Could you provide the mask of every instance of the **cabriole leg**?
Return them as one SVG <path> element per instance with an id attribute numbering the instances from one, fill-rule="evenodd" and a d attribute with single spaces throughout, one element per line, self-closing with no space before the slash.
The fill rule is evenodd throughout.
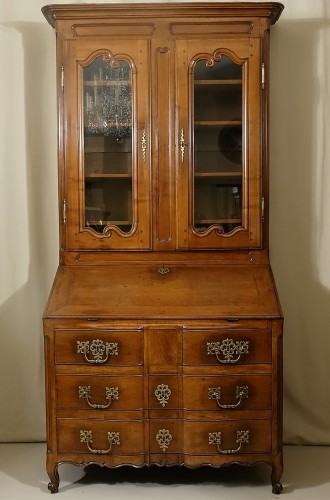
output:
<path id="1" fill-rule="evenodd" d="M 50 479 L 50 481 L 48 484 L 48 490 L 52 493 L 57 493 L 59 488 L 59 481 L 58 464 L 53 465 L 47 464 L 47 472 Z"/>
<path id="2" fill-rule="evenodd" d="M 271 481 L 272 483 L 272 493 L 276 494 L 280 494 L 283 489 L 282 483 L 280 481 L 281 475 L 282 477 L 283 467 L 281 466 L 278 467 L 274 465 L 272 467 Z"/>

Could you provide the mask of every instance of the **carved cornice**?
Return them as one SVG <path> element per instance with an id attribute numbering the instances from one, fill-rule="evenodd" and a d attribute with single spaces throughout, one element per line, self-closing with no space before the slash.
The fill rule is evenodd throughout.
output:
<path id="1" fill-rule="evenodd" d="M 199 3 L 155 4 L 152 3 L 130 4 L 60 4 L 47 5 L 42 8 L 42 13 L 50 24 L 55 28 L 56 20 L 75 19 L 98 19 L 104 22 L 105 19 L 109 19 L 124 18 L 128 12 L 131 19 L 138 18 L 165 17 L 170 16 L 174 17 L 187 16 L 188 11 L 191 18 L 203 16 L 216 18 L 227 17 L 265 17 L 270 19 L 271 24 L 274 24 L 279 18 L 285 6 L 278 2 L 265 2 L 257 3 L 253 2 L 213 3 L 206 3 Z"/>

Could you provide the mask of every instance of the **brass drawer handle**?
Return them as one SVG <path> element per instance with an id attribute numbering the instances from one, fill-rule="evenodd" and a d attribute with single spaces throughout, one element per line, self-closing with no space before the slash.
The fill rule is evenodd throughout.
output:
<path id="1" fill-rule="evenodd" d="M 238 402 L 234 404 L 224 404 L 220 403 L 221 395 L 221 387 L 212 388 L 208 388 L 208 399 L 212 400 L 216 400 L 217 403 L 220 408 L 225 409 L 234 409 L 238 407 L 241 403 L 244 398 L 248 398 L 248 386 L 236 386 L 236 399 L 238 399 Z"/>
<path id="2" fill-rule="evenodd" d="M 226 364 L 233 364 L 237 363 L 240 359 L 242 355 L 249 353 L 249 341 L 239 340 L 241 341 L 235 341 L 232 339 L 227 338 L 220 342 L 207 342 L 207 355 L 215 355 L 219 363 Z"/>
<path id="3" fill-rule="evenodd" d="M 87 341 L 77 341 L 77 353 L 83 354 L 87 362 L 93 364 L 102 364 L 106 363 L 110 356 L 118 355 L 118 343 L 114 342 L 108 342 L 104 343 L 101 339 L 96 339 L 91 342 Z M 89 354 L 93 355 L 93 359 L 87 356 Z"/>
<path id="4" fill-rule="evenodd" d="M 221 454 L 227 455 L 236 454 L 241 450 L 242 444 L 246 443 L 247 445 L 249 442 L 249 430 L 238 430 L 236 434 L 236 442 L 239 446 L 235 449 L 231 449 L 225 450 L 220 449 L 221 439 L 221 432 L 213 432 L 209 433 L 209 444 L 211 445 L 215 444 L 220 455 Z"/>
<path id="5" fill-rule="evenodd" d="M 106 405 L 101 404 L 97 404 L 91 403 L 91 386 L 79 386 L 78 389 L 79 394 L 79 398 L 84 398 L 87 402 L 90 407 L 94 409 L 106 409 L 110 407 L 112 403 L 113 400 L 118 400 L 119 398 L 119 394 L 118 387 L 106 387 L 105 390 L 106 396 L 105 394 L 105 399 L 109 401 Z"/>
<path id="6" fill-rule="evenodd" d="M 165 407 L 169 400 L 171 395 L 171 390 L 168 385 L 164 384 L 159 384 L 156 389 L 155 391 L 155 395 L 158 401 L 161 406 Z"/>
<path id="7" fill-rule="evenodd" d="M 92 431 L 88 430 L 80 430 L 80 442 L 82 443 L 86 443 L 87 447 L 89 451 L 95 454 L 102 455 L 108 454 L 111 452 L 112 446 L 113 445 L 120 445 L 120 433 L 118 432 L 109 432 L 108 431 L 107 436 L 109 443 L 109 448 L 104 450 L 97 449 L 93 449 L 90 445 L 92 444 L 93 440 Z"/>
<path id="8" fill-rule="evenodd" d="M 172 435 L 171 435 L 169 430 L 165 429 L 160 429 L 157 434 L 156 437 L 156 439 L 159 445 L 163 452 L 165 452 L 169 446 L 172 440 Z"/>

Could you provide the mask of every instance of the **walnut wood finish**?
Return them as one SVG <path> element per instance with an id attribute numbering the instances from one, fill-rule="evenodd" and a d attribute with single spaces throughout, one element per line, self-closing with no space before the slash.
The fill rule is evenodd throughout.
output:
<path id="1" fill-rule="evenodd" d="M 48 412 L 48 469 L 52 484 L 57 485 L 55 470 L 60 462 L 67 461 L 79 464 L 92 462 L 103 463 L 110 467 L 124 463 L 139 465 L 152 463 L 194 466 L 205 464 L 219 466 L 230 462 L 229 455 L 219 453 L 207 443 L 209 432 L 222 432 L 224 449 L 235 450 L 236 431 L 249 431 L 250 440 L 239 452 L 232 454 L 232 461 L 251 464 L 261 460 L 270 463 L 280 476 L 281 424 L 281 314 L 268 268 L 253 264 L 236 268 L 219 264 L 201 276 L 198 263 L 183 270 L 173 262 L 169 274 L 159 277 L 152 264 L 142 264 L 138 273 L 135 266 L 118 262 L 116 266 L 66 266 L 59 269 L 50 300 L 45 312 L 45 340 Z M 107 451 L 107 432 L 118 432 L 130 442 L 130 448 L 113 445 L 113 452 L 106 454 L 91 453 L 79 440 L 80 430 L 93 432 L 92 450 Z M 79 398 L 79 387 L 90 387 L 90 403 L 106 405 L 106 388 L 118 387 L 119 397 L 109 408 L 92 408 L 85 398 Z M 216 400 L 209 398 L 209 389 L 221 389 L 220 404 L 235 406 L 237 387 L 248 387 L 248 394 L 237 407 L 221 408 Z M 104 362 L 95 364 L 91 347 L 118 344 L 118 353 L 105 360 L 104 352 L 94 351 Z M 113 284 L 113 290 L 120 290 L 120 283 L 116 284 L 116 273 L 120 273 L 125 293 L 121 305 L 116 294 L 104 294 L 109 282 Z M 143 435 L 143 446 L 127 434 L 132 422 Z M 137 296 L 139 308 L 133 303 L 136 287 L 134 276 L 138 274 L 145 285 Z M 226 345 L 235 350 L 237 345 L 245 346 L 240 356 L 235 352 L 231 357 L 226 354 Z M 77 348 L 77 342 L 89 344 L 88 360 Z M 208 346 L 223 345 L 223 353 L 217 358 Z M 251 293 L 239 294 L 237 290 L 246 289 L 246 282 Z M 193 286 L 195 300 L 186 300 Z M 193 277 L 196 270 L 199 277 L 192 286 Z M 219 286 L 206 287 L 209 280 Z M 209 316 L 204 319 L 202 311 L 206 308 Z M 178 269 L 178 275 L 173 284 L 173 275 Z M 110 425 L 120 420 L 120 427 Z M 245 317 L 239 311 L 248 311 Z M 157 438 L 160 431 L 166 435 Z"/>
<path id="2" fill-rule="evenodd" d="M 227 3 L 54 5 L 43 7 L 43 14 L 57 32 L 59 155 L 60 263 L 44 315 L 47 418 L 47 471 L 50 478 L 49 489 L 54 494 L 59 488 L 58 466 L 62 463 L 84 465 L 92 463 L 114 467 L 126 464 L 138 467 L 151 464 L 219 467 L 233 463 L 252 465 L 262 461 L 272 466 L 271 480 L 274 494 L 281 491 L 282 457 L 282 315 L 268 256 L 268 89 L 269 43 L 269 29 L 278 19 L 284 6 L 278 3 Z M 202 57 L 213 65 L 220 54 L 244 68 L 242 79 L 228 85 L 241 85 L 244 129 L 242 173 L 234 174 L 242 179 L 242 220 L 232 229 L 224 231 L 211 221 L 208 228 L 196 229 L 194 219 L 194 167 L 193 68 Z M 81 82 L 84 70 L 97 58 L 110 54 L 129 62 L 132 73 L 132 174 L 94 173 L 84 178 L 84 93 Z M 96 231 L 85 222 L 85 183 L 98 176 L 99 182 L 121 175 L 122 183 L 131 178 L 132 228 L 127 233 L 110 221 L 106 230 Z M 208 112 L 206 108 L 202 125 L 207 124 Z"/>
<path id="3" fill-rule="evenodd" d="M 190 265 L 174 263 L 168 266 L 170 271 L 165 275 L 159 274 L 158 269 L 162 264 L 133 263 L 129 264 L 118 261 L 112 265 L 80 267 L 76 266 L 62 266 L 58 269 L 52 292 L 52 300 L 48 303 L 45 314 L 49 318 L 53 317 L 110 318 L 171 318 L 175 317 L 204 319 L 206 315 L 209 319 L 230 318 L 276 318 L 280 314 L 272 276 L 268 265 L 243 265 L 239 266 L 208 264 L 192 261 Z M 107 288 L 110 282 L 112 288 Z"/>

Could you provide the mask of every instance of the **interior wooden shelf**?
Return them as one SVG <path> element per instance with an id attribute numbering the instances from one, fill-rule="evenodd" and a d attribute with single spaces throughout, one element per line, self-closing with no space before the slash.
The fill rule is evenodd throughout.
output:
<path id="1" fill-rule="evenodd" d="M 131 155 L 132 153 L 132 151 L 117 151 L 102 149 L 90 149 L 87 147 L 84 152 L 86 157 L 86 155 L 89 155 L 101 154 L 104 155 Z M 94 136 L 90 135 L 89 138 Z M 95 134 L 94 137 L 96 137 Z"/>
<path id="2" fill-rule="evenodd" d="M 87 226 L 87 221 L 86 224 L 87 228 L 88 226 L 100 225 L 105 226 L 109 225 L 114 226 L 121 226 L 126 225 L 124 226 L 132 225 L 132 221 L 124 220 L 100 220 L 96 221 L 92 220 L 88 220 L 88 224 Z"/>
<path id="3" fill-rule="evenodd" d="M 122 179 L 126 178 L 128 179 L 132 178 L 132 175 L 131 174 L 123 173 L 124 174 L 118 173 L 113 173 L 109 174 L 105 173 L 92 173 L 90 174 L 85 174 L 85 179 Z"/>
<path id="4" fill-rule="evenodd" d="M 205 173 L 195 172 L 194 176 L 197 177 L 238 177 L 242 177 L 242 172 L 207 172 Z"/>
<path id="5" fill-rule="evenodd" d="M 123 85 L 127 86 L 131 86 L 131 82 L 128 80 L 88 80 L 84 81 L 84 86 L 92 87 L 117 86 Z"/>
<path id="6" fill-rule="evenodd" d="M 240 126 L 242 125 L 242 121 L 236 120 L 217 120 L 207 121 L 205 120 L 201 121 L 197 120 L 193 123 L 196 125 L 209 126 L 228 126 L 226 125 L 235 126 Z"/>
<path id="7" fill-rule="evenodd" d="M 195 225 L 198 224 L 203 224 L 207 225 L 212 224 L 226 224 L 228 223 L 237 224 L 241 223 L 241 219 L 235 218 L 223 218 L 219 219 L 199 219 L 195 220 Z"/>
<path id="8" fill-rule="evenodd" d="M 194 83 L 196 85 L 240 85 L 242 84 L 242 80 L 240 79 L 234 79 L 230 80 L 195 80 Z"/>

